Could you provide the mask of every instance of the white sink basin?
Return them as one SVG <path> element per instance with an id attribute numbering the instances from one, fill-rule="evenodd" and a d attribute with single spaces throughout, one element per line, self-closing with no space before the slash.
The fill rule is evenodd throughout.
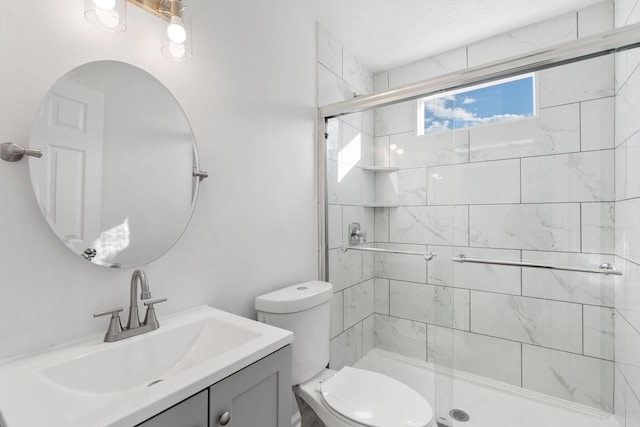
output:
<path id="1" fill-rule="evenodd" d="M 173 405 L 292 342 L 292 333 L 208 307 L 202 307 L 159 319 L 161 327 L 155 331 L 114 343 L 106 343 L 96 339 L 77 345 L 40 354 L 0 366 L 0 426 L 11 427 L 44 425 L 51 426 L 132 426 Z"/>

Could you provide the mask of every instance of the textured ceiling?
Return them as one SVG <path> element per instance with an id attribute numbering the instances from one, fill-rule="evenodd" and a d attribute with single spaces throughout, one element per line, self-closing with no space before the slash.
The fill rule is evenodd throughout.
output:
<path id="1" fill-rule="evenodd" d="M 312 10 L 318 22 L 374 72 L 386 70 L 483 39 L 509 31 L 597 3 L 602 0 L 303 0 Z"/>

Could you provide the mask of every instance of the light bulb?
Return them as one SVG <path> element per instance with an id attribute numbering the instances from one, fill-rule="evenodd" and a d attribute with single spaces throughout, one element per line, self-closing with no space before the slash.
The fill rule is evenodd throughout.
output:
<path id="1" fill-rule="evenodd" d="M 186 49 L 184 45 L 182 44 L 177 44 L 171 43 L 169 46 L 169 51 L 172 57 L 176 59 L 183 59 L 186 53 Z"/>
<path id="2" fill-rule="evenodd" d="M 116 0 L 92 0 L 95 6 L 103 10 L 110 10 L 114 9 L 116 4 Z"/>
<path id="3" fill-rule="evenodd" d="M 109 12 L 99 9 L 94 12 L 97 18 L 100 22 L 107 29 L 112 30 L 120 25 L 120 18 L 118 12 L 114 10 L 114 11 Z"/>
<path id="4" fill-rule="evenodd" d="M 175 15 L 171 17 L 170 23 L 167 28 L 167 34 L 170 40 L 175 43 L 178 44 L 184 43 L 186 41 L 187 35 L 182 19 L 178 16 Z"/>

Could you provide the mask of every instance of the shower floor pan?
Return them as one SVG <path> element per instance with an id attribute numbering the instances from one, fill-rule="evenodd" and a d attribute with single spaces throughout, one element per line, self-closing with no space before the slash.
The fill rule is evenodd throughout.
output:
<path id="1" fill-rule="evenodd" d="M 451 374 L 436 373 L 431 364 L 378 349 L 373 349 L 353 366 L 385 374 L 407 384 L 425 397 L 437 411 L 437 416 L 447 416 L 446 420 L 436 419 L 444 425 L 454 427 L 619 427 L 613 415 L 569 402 L 469 374 L 455 372 L 451 382 Z M 469 417 L 468 421 L 456 421 L 448 414 L 453 410 L 463 410 Z M 434 384 L 438 386 L 437 400 Z"/>

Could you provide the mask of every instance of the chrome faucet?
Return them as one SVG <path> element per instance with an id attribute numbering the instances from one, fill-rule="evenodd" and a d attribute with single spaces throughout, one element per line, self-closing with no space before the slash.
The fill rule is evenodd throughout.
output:
<path id="1" fill-rule="evenodd" d="M 142 270 L 135 270 L 132 276 L 130 286 L 130 302 L 128 322 L 125 328 L 123 328 L 118 314 L 124 310 L 120 307 L 92 314 L 97 317 L 111 314 L 111 319 L 104 341 L 107 342 L 114 342 L 154 330 L 159 328 L 159 323 L 156 316 L 154 305 L 168 300 L 164 298 L 149 301 L 144 303 L 147 308 L 145 318 L 142 324 L 140 324 L 137 301 L 137 285 L 140 281 L 141 289 L 140 300 L 146 300 L 151 298 L 148 281 L 145 274 Z"/>

